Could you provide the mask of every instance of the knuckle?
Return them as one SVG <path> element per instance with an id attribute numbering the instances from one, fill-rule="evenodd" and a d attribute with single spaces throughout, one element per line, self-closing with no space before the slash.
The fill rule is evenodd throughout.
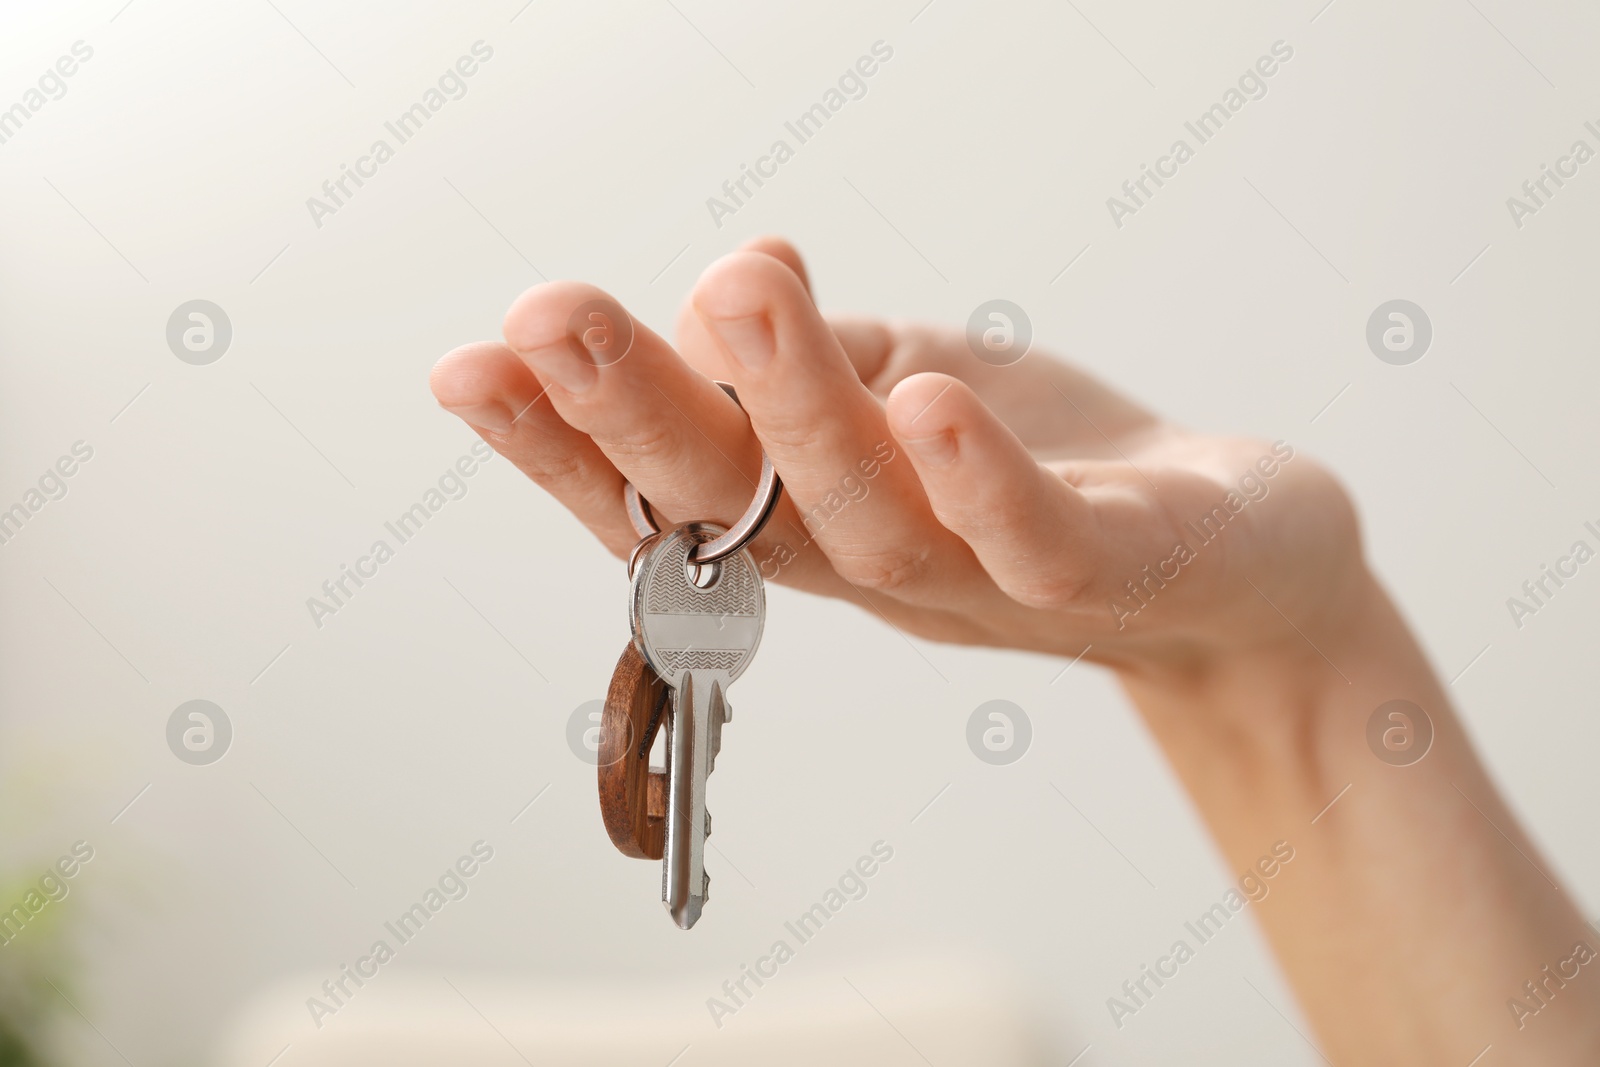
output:
<path id="1" fill-rule="evenodd" d="M 1088 594 L 1093 578 L 1088 574 L 1057 567 L 1037 569 L 1025 575 L 1000 582 L 1001 589 L 1013 600 L 1026 607 L 1049 611 L 1064 611 L 1081 605 Z"/>
<path id="2" fill-rule="evenodd" d="M 592 473 L 592 463 L 572 452 L 561 452 L 545 457 L 542 465 L 542 473 L 544 479 L 554 483 L 565 483 L 587 479 Z"/>
<path id="3" fill-rule="evenodd" d="M 1046 522 L 1038 496 L 1014 490 L 1009 487 L 995 485 L 976 495 L 973 500 L 951 503 L 940 509 L 941 521 L 947 519 L 953 527 L 980 540 L 993 541 L 1026 542 L 1045 532 L 1039 528 Z"/>
<path id="4" fill-rule="evenodd" d="M 930 566 L 927 554 L 897 549 L 884 549 L 875 551 L 853 554 L 835 565 L 842 575 L 855 586 L 869 590 L 893 595 L 922 581 L 929 574 Z"/>
<path id="5" fill-rule="evenodd" d="M 982 500 L 966 506 L 941 508 L 936 512 L 942 523 L 972 544 L 982 546 L 988 572 L 1002 592 L 1022 606 L 1049 611 L 1065 611 L 1082 605 L 1094 582 L 1093 571 L 1069 552 L 1064 531 L 1055 527 L 1037 498 L 1018 492 L 983 493 Z"/>
<path id="6" fill-rule="evenodd" d="M 794 412 L 763 413 L 758 435 L 769 453 L 790 456 L 812 456 L 836 454 L 842 446 L 840 434 L 827 417 L 818 417 L 816 413 Z"/>
<path id="7" fill-rule="evenodd" d="M 542 486 L 553 487 L 584 479 L 591 474 L 591 463 L 575 450 L 563 448 L 524 449 L 511 456 L 515 465 L 531 478 Z"/>
<path id="8" fill-rule="evenodd" d="M 603 438 L 597 437 L 596 442 L 603 451 L 613 456 L 654 465 L 682 452 L 682 437 L 676 428 L 669 427 L 664 421 L 645 421 L 633 426 L 607 433 Z"/>

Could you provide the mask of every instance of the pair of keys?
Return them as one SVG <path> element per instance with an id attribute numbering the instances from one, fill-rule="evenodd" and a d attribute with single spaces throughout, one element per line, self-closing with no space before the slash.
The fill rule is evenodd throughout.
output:
<path id="1" fill-rule="evenodd" d="M 698 920 L 709 897 L 709 876 L 704 867 L 705 842 L 712 829 L 705 788 L 721 744 L 722 726 L 732 718 L 727 689 L 747 668 L 759 644 L 765 616 L 764 588 L 759 569 L 746 547 L 770 518 L 781 492 L 781 481 L 766 454 L 755 496 L 743 516 L 729 530 L 708 522 L 689 522 L 661 531 L 647 502 L 630 483 L 624 493 L 629 517 L 641 538 L 630 559 L 632 638 L 618 662 L 605 701 L 599 743 L 599 795 L 603 821 L 614 845 L 627 856 L 663 860 L 662 900 L 678 927 L 688 930 Z M 666 766 L 652 767 L 648 758 L 658 730 L 665 728 Z M 737 402 L 733 386 L 717 383 Z"/>

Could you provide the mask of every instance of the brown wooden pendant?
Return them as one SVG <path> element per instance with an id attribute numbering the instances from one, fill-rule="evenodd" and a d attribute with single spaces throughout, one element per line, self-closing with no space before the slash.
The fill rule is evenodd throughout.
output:
<path id="1" fill-rule="evenodd" d="M 630 641 L 618 661 L 605 702 L 598 749 L 598 780 L 601 814 L 610 838 L 623 855 L 656 860 L 663 858 L 666 832 L 666 770 L 649 766 L 650 748 L 666 714 L 671 692 Z"/>

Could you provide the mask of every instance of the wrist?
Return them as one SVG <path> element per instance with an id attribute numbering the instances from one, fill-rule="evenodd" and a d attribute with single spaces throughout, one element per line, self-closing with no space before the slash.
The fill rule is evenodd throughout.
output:
<path id="1" fill-rule="evenodd" d="M 1353 719 L 1392 698 L 1423 701 L 1439 691 L 1429 666 L 1390 599 L 1364 565 L 1357 565 L 1339 587 L 1337 600 L 1323 602 L 1316 617 L 1290 623 L 1281 617 L 1270 638 L 1243 643 L 1213 643 L 1192 656 L 1117 665 L 1119 679 L 1181 777 L 1203 806 L 1213 794 L 1219 802 L 1242 805 L 1326 802 L 1328 786 L 1347 761 L 1352 737 L 1359 738 L 1362 726 Z"/>
<path id="2" fill-rule="evenodd" d="M 1291 642 L 1263 645 L 1201 660 L 1184 673 L 1169 666 L 1124 669 L 1120 675 L 1234 870 L 1248 869 L 1254 858 L 1279 841 L 1295 849 L 1294 876 L 1279 880 L 1259 918 L 1308 1015 L 1337 1062 L 1464 1063 L 1487 1044 L 1513 1039 L 1537 1062 L 1592 1062 L 1600 1045 L 1600 986 L 1575 986 L 1549 1005 L 1528 1002 L 1524 1016 L 1539 1008 L 1540 1029 L 1523 1034 L 1515 1004 L 1520 984 L 1571 953 L 1590 933 L 1533 841 L 1527 838 L 1482 767 L 1435 674 L 1387 595 L 1374 580 L 1352 585 L 1333 625 L 1304 625 Z M 1410 701 L 1405 727 L 1417 749 L 1395 752 L 1368 726 L 1383 704 Z M 1421 1005 L 1407 995 L 1421 984 L 1439 993 Z"/>

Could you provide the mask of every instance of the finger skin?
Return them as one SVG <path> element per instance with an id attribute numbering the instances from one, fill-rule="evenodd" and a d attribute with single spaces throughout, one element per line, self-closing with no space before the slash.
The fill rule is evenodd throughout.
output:
<path id="1" fill-rule="evenodd" d="M 839 343 L 861 380 L 876 396 L 885 397 L 893 381 L 880 385 L 896 347 L 896 333 L 889 325 L 879 320 L 854 316 L 828 316 L 828 323 Z"/>
<path id="2" fill-rule="evenodd" d="M 760 468 L 758 444 L 737 407 L 711 380 L 689 368 L 661 338 L 634 320 L 632 345 L 621 359 L 597 366 L 573 352 L 572 316 L 583 305 L 600 300 L 610 301 L 621 315 L 628 314 L 598 288 L 574 282 L 554 282 L 528 289 L 514 304 L 504 320 L 504 332 L 509 345 L 548 390 L 547 395 L 567 424 L 587 435 L 663 514 L 677 521 L 707 519 L 728 523 L 738 516 L 748 501 Z"/>
<path id="3" fill-rule="evenodd" d="M 615 554 L 624 557 L 637 541 L 622 504 L 623 477 L 590 438 L 565 423 L 542 395 L 542 388 L 525 363 L 505 345 L 495 342 L 479 342 L 459 347 L 438 360 L 430 376 L 430 387 L 441 406 L 462 418 L 494 448 L 564 505 Z"/>
<path id="4" fill-rule="evenodd" d="M 860 377 L 879 397 L 887 395 L 892 379 L 879 386 L 873 380 L 887 365 L 896 343 L 895 333 L 880 320 L 854 316 L 829 316 L 829 325 Z M 678 350 L 691 365 L 712 378 L 726 380 L 731 374 L 725 350 L 716 342 L 696 312 L 692 294 L 680 308 L 675 337 Z M 781 237 L 765 235 L 746 241 L 738 250 L 764 254 L 778 260 L 794 273 L 814 301 L 809 275 L 802 256 L 792 244 Z"/>
<path id="5" fill-rule="evenodd" d="M 1040 465 L 1017 436 L 989 410 L 967 384 L 937 373 L 922 373 L 898 384 L 888 401 L 889 424 L 908 455 L 939 521 L 969 544 L 994 583 L 1014 601 L 1060 620 L 1074 617 L 1096 631 L 1133 637 L 1149 629 L 1152 617 L 1169 616 L 1202 602 L 1230 558 L 1230 544 L 1243 550 L 1252 538 L 1253 515 L 1245 514 L 1213 548 L 1181 528 L 1169 507 L 1184 515 L 1202 515 L 1229 490 L 1227 485 L 1186 471 L 1153 469 L 1164 490 L 1154 493 L 1144 474 L 1127 462 L 1087 461 Z"/>
<path id="6" fill-rule="evenodd" d="M 801 255 L 791 242 L 784 238 L 774 235 L 762 235 L 751 239 L 741 246 L 741 251 L 755 252 L 767 255 L 778 260 L 790 269 L 797 277 L 808 296 L 813 295 L 808 272 Z"/>
<path id="7" fill-rule="evenodd" d="M 707 376 L 717 380 L 729 380 L 732 372 L 725 351 L 709 332 L 695 310 L 691 292 L 681 306 L 676 326 L 675 339 L 677 350 L 689 364 Z M 792 272 L 809 295 L 810 283 L 807 270 L 800 254 L 788 241 L 776 236 L 759 236 L 744 243 L 739 250 L 767 255 L 779 261 Z"/>
<path id="8" fill-rule="evenodd" d="M 508 345 L 547 389 L 547 398 L 566 424 L 587 437 L 649 501 L 660 524 L 706 520 L 730 527 L 750 505 L 761 470 L 761 446 L 745 413 L 714 382 L 688 365 L 663 339 L 633 320 L 633 340 L 625 355 L 610 361 L 584 359 L 574 351 L 573 312 L 593 301 L 611 299 L 594 287 L 572 282 L 554 282 L 528 289 L 513 305 L 503 324 Z M 763 533 L 749 546 L 763 574 L 815 592 L 838 595 L 843 584 L 819 554 L 801 552 L 793 531 L 800 529 L 792 503 L 784 499 Z M 764 260 L 795 281 L 792 271 L 764 255 Z M 615 316 L 628 313 L 611 300 Z"/>
<path id="9" fill-rule="evenodd" d="M 827 316 L 829 325 L 860 378 L 879 397 L 886 396 L 895 381 L 916 369 L 916 365 L 930 358 L 940 358 L 930 331 L 913 327 L 896 328 L 880 320 L 861 316 Z M 714 379 L 728 380 L 731 371 L 726 350 L 714 339 L 695 309 L 692 294 L 681 307 L 675 333 L 677 349 L 689 364 Z M 739 250 L 765 254 L 788 266 L 814 301 L 807 269 L 796 248 L 781 237 L 761 236 L 746 242 Z M 891 367 L 891 359 L 898 351 L 904 356 Z"/>
<path id="10" fill-rule="evenodd" d="M 975 595 L 977 582 L 988 584 L 967 545 L 936 521 L 914 472 L 883 446 L 891 440 L 880 402 L 862 384 L 852 364 L 793 272 L 770 256 L 741 251 L 720 259 L 703 274 L 692 297 L 698 315 L 726 352 L 730 373 L 759 436 L 809 525 L 816 542 L 847 582 L 913 602 L 947 606 Z M 876 475 L 868 483 L 861 464 L 878 460 Z"/>
<path id="11" fill-rule="evenodd" d="M 888 422 L 898 442 L 907 452 L 939 522 L 967 542 L 999 589 L 1024 606 L 1060 610 L 1079 604 L 1105 554 L 1096 518 L 1086 498 L 1035 461 L 1021 441 L 984 406 L 969 386 L 947 375 L 921 372 L 898 383 L 887 401 Z"/>

